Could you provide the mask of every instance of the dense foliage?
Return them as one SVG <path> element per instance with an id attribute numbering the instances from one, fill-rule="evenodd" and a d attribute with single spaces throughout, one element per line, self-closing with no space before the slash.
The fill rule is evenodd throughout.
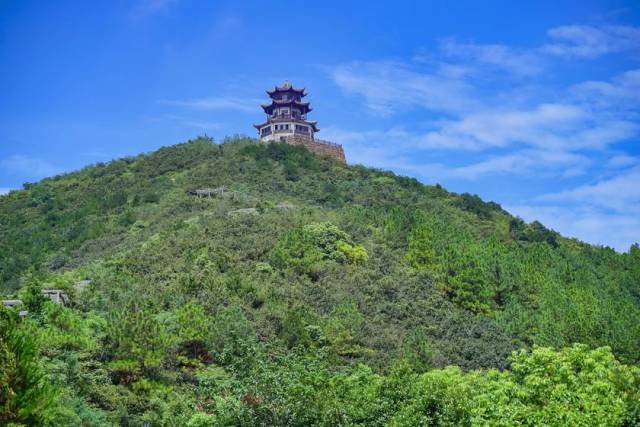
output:
<path id="1" fill-rule="evenodd" d="M 0 423 L 31 425 L 178 425 L 199 426 L 240 425 L 635 425 L 640 422 L 640 353 L 640 247 L 635 245 L 625 254 L 567 239 L 536 222 L 528 224 L 472 194 L 457 195 L 389 172 L 342 164 L 310 154 L 305 148 L 236 138 L 217 144 L 202 138 L 145 155 L 113 161 L 35 183 L 0 198 L 0 292 L 21 299 L 29 313 L 22 321 L 11 311 L 0 310 Z M 70 295 L 71 305 L 57 305 L 40 295 L 42 287 L 63 289 Z M 216 188 L 211 197 L 194 197 L 190 190 Z M 74 289 L 74 282 L 90 279 L 86 289 Z"/>

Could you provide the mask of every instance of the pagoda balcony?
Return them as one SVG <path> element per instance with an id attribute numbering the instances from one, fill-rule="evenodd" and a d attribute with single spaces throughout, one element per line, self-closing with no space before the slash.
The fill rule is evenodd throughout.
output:
<path id="1" fill-rule="evenodd" d="M 290 129 L 279 129 L 271 131 L 262 135 L 263 136 L 269 135 L 272 134 L 293 134 L 311 137 L 311 132 L 309 131 L 304 131 L 296 129 Z"/>
<path id="2" fill-rule="evenodd" d="M 272 122 L 293 121 L 305 121 L 306 117 L 302 116 L 288 115 L 280 115 L 278 116 L 269 116 L 269 121 Z"/>

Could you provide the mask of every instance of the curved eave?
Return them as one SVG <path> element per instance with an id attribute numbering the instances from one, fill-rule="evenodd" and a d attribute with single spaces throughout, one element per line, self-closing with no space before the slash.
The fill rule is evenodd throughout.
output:
<path id="1" fill-rule="evenodd" d="M 298 94 L 302 97 L 306 96 L 307 95 L 305 92 L 306 89 L 304 88 L 299 89 L 291 87 L 286 88 L 284 87 L 280 87 L 276 86 L 273 90 L 266 90 L 266 92 L 270 97 L 278 93 L 293 92 Z"/>
<path id="2" fill-rule="evenodd" d="M 282 100 L 278 100 L 274 99 L 268 104 L 262 104 L 260 105 L 265 106 L 278 105 L 283 106 L 291 104 L 294 104 L 298 106 L 309 106 L 311 102 L 304 102 L 293 99 Z"/>
<path id="3" fill-rule="evenodd" d="M 291 119 L 287 119 L 289 120 L 281 120 L 285 122 L 290 122 L 306 124 L 306 125 L 311 126 L 314 132 L 318 132 L 320 130 L 317 126 L 317 121 L 310 122 L 310 121 Z M 273 124 L 270 120 L 261 124 L 253 124 L 253 127 L 259 130 L 263 127 L 268 125 Z M 278 123 L 277 120 L 275 123 Z"/>
<path id="4" fill-rule="evenodd" d="M 294 106 L 299 108 L 306 113 L 312 111 L 312 109 L 309 102 L 301 102 L 293 100 L 279 101 L 274 100 L 269 104 L 260 104 L 266 114 L 271 114 L 272 110 L 277 107 L 288 106 L 292 107 Z"/>

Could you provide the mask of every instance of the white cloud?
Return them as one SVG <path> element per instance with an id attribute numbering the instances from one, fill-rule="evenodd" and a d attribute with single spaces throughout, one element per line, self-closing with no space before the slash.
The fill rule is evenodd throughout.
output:
<path id="1" fill-rule="evenodd" d="M 391 114 L 401 109 L 419 109 L 444 112 L 456 117 L 434 123 L 431 130 L 422 137 L 419 144 L 422 148 L 478 150 L 522 144 L 553 151 L 569 151 L 585 149 L 603 149 L 615 143 L 637 136 L 640 130 L 635 113 L 620 109 L 620 98 L 634 99 L 640 97 L 640 72 L 633 70 L 616 77 L 610 82 L 586 82 L 573 86 L 561 101 L 539 102 L 525 107 L 517 104 L 532 104 L 525 99 L 514 99 L 494 93 L 487 101 L 481 99 L 476 89 L 463 77 L 445 77 L 432 73 L 423 73 L 413 70 L 411 64 L 395 62 L 381 61 L 342 65 L 333 69 L 332 78 L 345 92 L 363 95 L 368 108 L 377 114 Z"/>
<path id="2" fill-rule="evenodd" d="M 589 102 L 601 105 L 614 105 L 618 108 L 623 107 L 637 107 L 640 103 L 640 69 L 633 69 L 616 76 L 610 81 L 587 81 L 575 85 L 570 89 L 577 98 L 583 99 Z"/>
<path id="3" fill-rule="evenodd" d="M 560 148 L 560 140 L 576 130 L 576 124 L 584 120 L 585 112 L 573 105 L 553 104 L 542 104 L 533 109 L 528 110 L 477 112 L 465 116 L 458 120 L 444 121 L 439 128 L 426 134 L 423 140 L 424 147 L 443 149 L 481 149 L 489 147 L 503 147 L 516 143 L 522 143 L 535 146 L 542 146 Z"/>
<path id="4" fill-rule="evenodd" d="M 615 155 L 609 159 L 606 163 L 606 167 L 611 169 L 622 168 L 634 165 L 640 165 L 640 158 L 623 154 L 618 154 L 620 155 Z"/>
<path id="5" fill-rule="evenodd" d="M 23 155 L 13 155 L 0 161 L 0 166 L 8 173 L 14 175 L 18 175 L 32 179 L 41 178 L 54 175 L 61 172 L 61 170 L 45 160 L 40 159 Z"/>
<path id="6" fill-rule="evenodd" d="M 381 168 L 398 169 L 417 175 L 429 181 L 445 178 L 468 179 L 476 179 L 489 175 L 526 175 L 536 173 L 566 177 L 584 174 L 591 162 L 587 156 L 560 150 L 556 151 L 536 148 L 519 150 L 491 156 L 484 160 L 466 165 L 456 166 L 424 162 L 424 154 L 430 150 L 423 145 L 424 135 L 410 132 L 402 128 L 397 127 L 385 131 L 373 130 L 359 132 L 333 128 L 323 129 L 323 138 L 343 144 L 352 163 L 361 163 Z"/>
<path id="7" fill-rule="evenodd" d="M 545 53 L 565 57 L 596 58 L 605 54 L 619 52 L 627 50 L 640 50 L 640 28 L 629 26 L 607 26 L 597 27 L 585 25 L 567 25 L 554 28 L 548 31 L 548 35 L 556 41 L 543 46 L 540 50 Z"/>
<path id="8" fill-rule="evenodd" d="M 529 174 L 533 172 L 541 172 L 550 171 L 563 176 L 573 176 L 583 174 L 590 163 L 589 159 L 584 156 L 560 151 L 558 152 L 535 150 L 524 150 L 504 155 L 491 157 L 486 160 L 477 163 L 459 167 L 449 168 L 442 168 L 441 174 L 451 177 L 465 179 L 476 179 L 486 175 L 502 175 L 506 174 L 517 175 Z"/>
<path id="9" fill-rule="evenodd" d="M 354 131 L 342 129 L 334 127 L 328 127 L 322 129 L 322 138 L 334 141 L 339 141 L 341 144 L 348 145 L 363 143 L 369 145 L 379 143 L 385 145 L 391 141 L 401 143 L 407 145 L 410 141 L 418 139 L 416 135 L 412 134 L 401 127 L 394 127 L 385 131 L 377 130 Z"/>
<path id="10" fill-rule="evenodd" d="M 527 76 L 538 74 L 543 68 L 543 61 L 541 57 L 529 51 L 517 51 L 509 46 L 498 44 L 486 44 L 464 43 L 459 42 L 451 38 L 441 40 L 440 48 L 443 53 L 448 56 L 478 63 L 494 66 L 505 69 L 515 74 Z"/>
<path id="11" fill-rule="evenodd" d="M 247 112 L 255 112 L 261 101 L 258 99 L 250 99 L 239 97 L 204 97 L 206 98 L 201 98 L 186 100 L 164 100 L 160 101 L 162 104 L 179 107 L 203 110 L 229 110 Z"/>
<path id="12" fill-rule="evenodd" d="M 449 112 L 459 112 L 468 110 L 479 106 L 471 85 L 462 80 L 434 73 L 423 73 L 414 71 L 406 63 L 391 61 L 373 61 L 369 62 L 356 62 L 337 66 L 331 72 L 331 76 L 335 83 L 347 93 L 360 95 L 364 97 L 368 108 L 377 114 L 388 115 L 404 108 L 419 107 L 432 111 Z"/>
<path id="13" fill-rule="evenodd" d="M 8 194 L 10 191 L 15 190 L 12 188 L 4 187 L 0 187 L 0 196 Z"/>
<path id="14" fill-rule="evenodd" d="M 640 130 L 640 126 L 631 121 L 603 116 L 573 104 L 541 104 L 531 109 L 494 111 L 471 113 L 457 120 L 442 121 L 439 127 L 425 135 L 422 142 L 423 146 L 433 149 L 451 149 L 480 150 L 493 147 L 505 147 L 522 144 L 547 150 L 557 151 L 561 150 L 570 151 L 581 149 L 602 149 L 616 142 L 635 136 Z"/>
<path id="15" fill-rule="evenodd" d="M 459 118 L 430 122 L 431 130 L 425 133 L 411 132 L 399 127 L 383 130 L 370 130 L 359 132 L 328 128 L 324 133 L 325 137 L 344 144 L 350 152 L 355 153 L 355 160 L 379 167 L 400 169 L 431 180 L 439 178 L 476 179 L 489 175 L 533 175 L 571 177 L 585 174 L 593 164 L 590 157 L 594 150 L 603 150 L 616 143 L 639 135 L 640 126 L 631 115 L 606 106 L 592 106 L 583 95 L 593 87 L 576 85 L 564 102 L 539 103 L 529 108 L 491 108 L 473 100 L 468 105 L 476 105 L 473 109 L 448 111 Z M 428 85 L 434 75 L 429 73 L 422 79 L 417 71 L 411 71 L 411 65 L 394 62 L 353 63 L 335 70 L 333 76 L 343 89 L 362 94 L 370 108 L 379 109 L 384 105 L 388 111 L 407 106 L 429 109 L 433 106 L 411 100 L 412 86 L 398 76 L 408 75 L 410 80 Z M 424 162 L 424 155 L 431 150 L 471 150 L 478 151 L 499 149 L 504 152 L 471 164 L 456 166 Z M 616 88 L 609 96 L 624 97 L 638 78 L 633 70 L 604 83 Z M 631 158 L 618 156 L 609 160 L 608 167 L 617 168 L 631 165 Z M 451 73 L 449 79 L 466 78 L 466 74 Z M 457 96 L 459 86 L 454 85 L 450 97 Z M 474 89 L 468 89 L 467 93 L 474 93 Z"/>
<path id="16" fill-rule="evenodd" d="M 602 208 L 611 209 L 620 212 L 634 213 L 640 216 L 640 167 L 636 167 L 622 173 L 615 177 L 592 184 L 587 185 L 583 185 L 573 189 L 540 196 L 539 199 L 545 201 L 561 201 L 565 203 L 579 203 L 583 205 L 590 205 Z"/>

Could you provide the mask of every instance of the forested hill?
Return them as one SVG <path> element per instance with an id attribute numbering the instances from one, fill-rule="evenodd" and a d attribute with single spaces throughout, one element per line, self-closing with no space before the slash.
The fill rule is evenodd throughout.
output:
<path id="1" fill-rule="evenodd" d="M 623 254 L 563 237 L 536 222 L 528 224 L 504 211 L 499 205 L 468 194 L 459 195 L 387 172 L 317 157 L 300 147 L 235 138 L 220 144 L 201 138 L 144 155 L 118 160 L 37 182 L 0 198 L 0 294 L 22 300 L 29 314 L 20 321 L 15 313 L 0 308 L 0 423 L 85 425 L 395 425 L 632 425 L 640 420 L 640 351 L 640 249 L 636 244 Z M 42 298 L 40 288 L 65 289 L 72 302 L 65 307 Z M 91 280 L 83 291 L 72 287 L 79 280 Z"/>

